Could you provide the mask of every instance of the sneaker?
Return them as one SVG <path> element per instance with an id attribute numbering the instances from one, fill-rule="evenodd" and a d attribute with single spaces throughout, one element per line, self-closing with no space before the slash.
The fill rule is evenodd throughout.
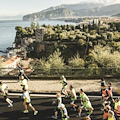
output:
<path id="1" fill-rule="evenodd" d="M 53 115 L 52 117 L 53 119 L 57 119 L 57 116 Z"/>
<path id="2" fill-rule="evenodd" d="M 67 120 L 68 119 L 71 117 L 67 116 Z"/>
<path id="3" fill-rule="evenodd" d="M 10 103 L 12 104 L 13 102 L 11 99 Z"/>
<path id="4" fill-rule="evenodd" d="M 8 105 L 8 107 L 13 107 L 12 103 L 11 105 Z"/>
<path id="5" fill-rule="evenodd" d="M 38 111 L 36 111 L 35 110 L 34 115 L 37 115 Z"/>
<path id="6" fill-rule="evenodd" d="M 76 110 L 76 108 L 72 108 L 74 109 L 75 112 Z"/>
<path id="7" fill-rule="evenodd" d="M 78 113 L 76 117 L 81 117 L 80 113 L 79 115 Z"/>
<path id="8" fill-rule="evenodd" d="M 28 113 L 28 110 L 24 110 L 23 113 Z"/>

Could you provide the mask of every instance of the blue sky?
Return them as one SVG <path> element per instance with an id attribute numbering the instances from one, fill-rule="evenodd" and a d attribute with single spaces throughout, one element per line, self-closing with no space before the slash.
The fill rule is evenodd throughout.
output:
<path id="1" fill-rule="evenodd" d="M 72 4 L 81 2 L 85 1 L 89 2 L 87 1 L 92 2 L 92 1 L 96 2 L 99 2 L 107 4 L 117 3 L 118 1 L 120 4 L 120 0 L 0 0 L 0 16 L 8 16 L 21 15 L 25 15 L 31 13 L 40 11 L 49 7 L 63 4 Z"/>

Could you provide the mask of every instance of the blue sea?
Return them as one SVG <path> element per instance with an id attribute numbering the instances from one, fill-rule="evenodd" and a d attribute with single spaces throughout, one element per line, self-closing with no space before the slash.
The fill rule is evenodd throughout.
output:
<path id="1" fill-rule="evenodd" d="M 14 20 L 8 20 L 4 21 L 0 21 L 0 50 L 5 51 L 6 51 L 6 48 L 11 47 L 13 42 L 14 42 L 16 33 L 15 28 L 17 26 L 22 26 L 23 28 L 26 27 L 30 27 L 31 21 Z M 35 20 L 35 23 L 39 22 L 40 25 L 46 24 L 47 25 L 55 25 L 59 24 L 59 25 L 74 24 L 75 26 L 75 23 L 66 22 L 62 21 L 54 20 L 55 21 L 51 20 L 48 20 L 44 21 L 38 21 L 36 22 Z M 1 55 L 3 54 L 1 53 L 0 53 Z"/>

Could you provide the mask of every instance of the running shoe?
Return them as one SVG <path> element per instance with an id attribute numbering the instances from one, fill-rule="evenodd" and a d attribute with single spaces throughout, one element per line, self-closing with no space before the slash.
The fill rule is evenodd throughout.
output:
<path id="1" fill-rule="evenodd" d="M 38 111 L 36 111 L 35 110 L 34 115 L 37 115 Z"/>
<path id="2" fill-rule="evenodd" d="M 12 104 L 13 102 L 11 99 L 10 103 Z"/>
<path id="3" fill-rule="evenodd" d="M 12 103 L 11 105 L 8 105 L 8 107 L 13 107 Z"/>
<path id="4" fill-rule="evenodd" d="M 24 110 L 23 113 L 28 113 L 28 110 Z"/>
<path id="5" fill-rule="evenodd" d="M 77 114 L 76 118 L 77 117 L 81 117 L 81 114 Z"/>
<path id="6" fill-rule="evenodd" d="M 53 119 L 57 119 L 57 116 L 53 115 L 52 117 Z"/>

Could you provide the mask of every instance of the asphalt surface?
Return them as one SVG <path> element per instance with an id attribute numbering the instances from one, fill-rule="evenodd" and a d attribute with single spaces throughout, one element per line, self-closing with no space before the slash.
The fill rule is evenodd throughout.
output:
<path id="1" fill-rule="evenodd" d="M 49 97 L 33 97 L 32 95 L 31 99 L 32 100 L 31 102 L 32 104 L 39 112 L 36 117 L 35 115 L 34 117 L 33 112 L 30 108 L 28 108 L 29 112 L 28 114 L 23 114 L 24 107 L 23 104 L 23 100 L 17 96 L 9 96 L 9 98 L 10 98 L 14 101 L 13 105 L 15 105 L 11 108 L 8 108 L 7 105 L 8 105 L 4 100 L 3 96 L 0 96 L 0 120 L 55 120 L 50 117 L 53 115 L 54 115 L 54 110 L 55 106 L 53 104 L 52 106 L 52 101 L 56 99 L 55 98 Z M 90 97 L 90 101 L 92 102 L 92 107 L 93 105 L 94 110 L 93 114 L 91 116 L 92 120 L 102 120 L 102 116 L 103 112 L 100 110 L 102 106 L 101 106 L 100 102 L 100 98 L 98 97 Z M 85 117 L 85 113 L 83 110 L 82 114 L 82 117 L 80 118 L 76 118 L 77 112 L 74 112 L 71 108 L 70 103 L 69 105 L 70 101 L 69 99 L 63 99 L 63 103 L 65 104 L 69 114 L 70 118 L 69 120 L 83 120 L 84 115 Z M 76 104 L 79 105 L 79 100 L 78 101 L 77 99 Z"/>

